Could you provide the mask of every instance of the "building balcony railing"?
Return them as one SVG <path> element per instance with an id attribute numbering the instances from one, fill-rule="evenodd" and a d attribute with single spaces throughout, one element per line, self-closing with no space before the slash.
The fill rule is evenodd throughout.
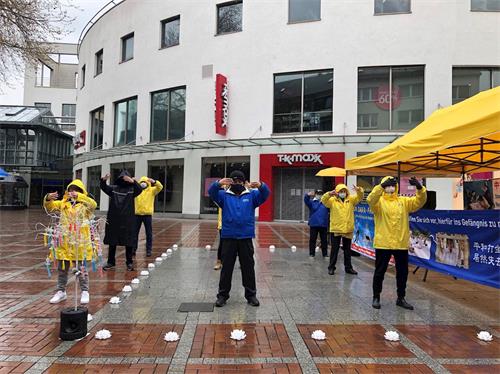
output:
<path id="1" fill-rule="evenodd" d="M 75 117 L 65 116 L 59 116 L 61 117 L 53 116 L 42 116 L 42 123 L 50 127 L 63 131 L 76 131 Z"/>

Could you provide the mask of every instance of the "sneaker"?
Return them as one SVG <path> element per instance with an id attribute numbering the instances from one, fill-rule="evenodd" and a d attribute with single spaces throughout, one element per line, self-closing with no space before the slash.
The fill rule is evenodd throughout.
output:
<path id="1" fill-rule="evenodd" d="M 106 271 L 110 270 L 114 270 L 115 266 L 116 265 L 106 264 L 107 265 L 103 266 L 103 270 Z"/>
<path id="2" fill-rule="evenodd" d="M 376 309 L 380 309 L 381 308 L 380 299 L 379 297 L 373 297 L 372 306 L 372 307 Z"/>
<path id="3" fill-rule="evenodd" d="M 222 268 L 222 264 L 220 260 L 217 260 L 217 261 L 214 267 L 214 270 L 220 270 Z"/>
<path id="4" fill-rule="evenodd" d="M 87 291 L 82 291 L 81 294 L 81 304 L 87 304 L 89 303 L 90 295 L 89 297 L 89 292 Z"/>
<path id="5" fill-rule="evenodd" d="M 67 296 L 65 291 L 57 291 L 55 295 L 51 298 L 49 302 L 52 304 L 56 304 L 67 299 Z"/>
<path id="6" fill-rule="evenodd" d="M 254 296 L 251 297 L 247 299 L 248 304 L 250 304 L 252 306 L 256 307 L 260 306 L 260 303 L 258 299 Z"/>
<path id="7" fill-rule="evenodd" d="M 227 299 L 221 296 L 219 296 L 216 301 L 215 304 L 216 307 L 222 307 L 226 304 L 227 300 Z"/>
<path id="8" fill-rule="evenodd" d="M 396 304 L 398 306 L 408 310 L 414 310 L 414 307 L 410 304 L 403 298 L 398 298 Z"/>

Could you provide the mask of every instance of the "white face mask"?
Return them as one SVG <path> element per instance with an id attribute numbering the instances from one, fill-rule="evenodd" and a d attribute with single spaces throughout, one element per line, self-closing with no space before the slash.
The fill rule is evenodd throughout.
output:
<path id="1" fill-rule="evenodd" d="M 385 193 L 390 194 L 394 193 L 395 191 L 395 186 L 389 186 L 385 188 Z"/>
<path id="2" fill-rule="evenodd" d="M 147 183 L 143 182 L 140 184 L 143 189 L 147 188 Z"/>
<path id="3" fill-rule="evenodd" d="M 342 192 L 337 195 L 342 199 L 345 199 L 347 195 L 345 192 Z"/>

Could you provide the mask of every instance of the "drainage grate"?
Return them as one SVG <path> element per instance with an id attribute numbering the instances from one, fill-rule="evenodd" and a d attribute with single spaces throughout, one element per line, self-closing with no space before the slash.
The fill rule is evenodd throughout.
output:
<path id="1" fill-rule="evenodd" d="M 182 303 L 179 307 L 178 312 L 213 312 L 214 307 L 214 303 Z"/>

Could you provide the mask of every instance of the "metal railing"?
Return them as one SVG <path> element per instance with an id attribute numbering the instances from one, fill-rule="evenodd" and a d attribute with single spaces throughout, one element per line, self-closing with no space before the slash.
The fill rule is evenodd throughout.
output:
<path id="1" fill-rule="evenodd" d="M 56 129 L 63 131 L 76 131 L 76 122 L 75 124 L 76 117 L 72 116 L 42 116 L 41 119 L 43 124 Z"/>

